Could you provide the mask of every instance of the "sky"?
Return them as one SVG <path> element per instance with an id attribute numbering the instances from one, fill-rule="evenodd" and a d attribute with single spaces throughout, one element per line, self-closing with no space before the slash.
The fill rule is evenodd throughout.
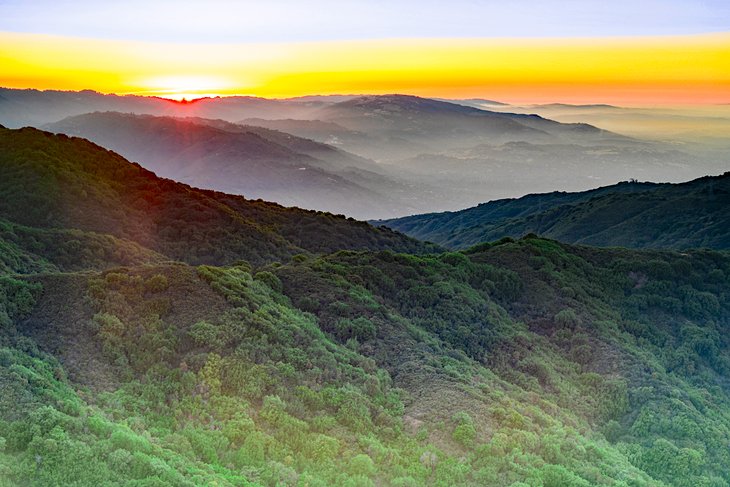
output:
<path id="1" fill-rule="evenodd" d="M 231 1 L 117 2 L 0 0 L 0 86 L 45 89 L 94 89 L 101 92 L 134 93 L 176 97 L 239 94 L 274 97 L 340 93 L 407 93 L 454 98 L 480 97 L 511 102 L 554 102 L 648 104 L 730 102 L 730 5 L 729 1 L 649 0 L 621 0 L 381 1 Z"/>

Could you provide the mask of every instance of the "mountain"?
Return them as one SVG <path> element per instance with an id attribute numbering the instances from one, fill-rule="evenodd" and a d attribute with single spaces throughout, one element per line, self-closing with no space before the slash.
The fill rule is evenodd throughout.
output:
<path id="1" fill-rule="evenodd" d="M 236 125 L 222 120 L 162 117 L 105 112 L 74 116 L 43 127 L 50 131 L 83 137 L 113 150 L 162 176 L 199 187 L 274 201 L 284 205 L 336 212 L 360 218 L 370 218 L 377 215 L 398 215 L 409 209 L 424 208 L 419 202 L 419 188 L 413 188 L 404 181 L 384 175 L 376 163 L 324 144 L 266 128 Z"/>
<path id="2" fill-rule="evenodd" d="M 482 200 L 485 195 L 509 196 L 521 186 L 532 186 L 541 189 L 564 185 L 572 189 L 583 189 L 594 178 L 613 180 L 634 172 L 626 169 L 624 163 L 633 159 L 632 167 L 645 165 L 642 174 L 650 176 L 667 171 L 664 166 L 672 155 L 641 147 L 629 147 L 615 150 L 577 146 L 534 146 L 524 143 L 510 143 L 500 147 L 482 146 L 449 155 L 422 156 L 400 162 L 398 167 L 379 164 L 328 145 L 259 126 L 233 124 L 222 120 L 144 116 L 115 113 L 92 113 L 69 118 L 43 127 L 52 131 L 85 137 L 117 152 L 164 176 L 196 186 L 275 201 L 283 204 L 336 212 L 363 218 L 388 217 L 445 208 L 458 208 Z M 538 181 L 524 179 L 541 173 L 539 164 L 567 165 Z M 652 158 L 656 160 L 653 166 L 647 162 Z M 589 158 L 595 159 L 595 163 L 587 164 Z"/>
<path id="3" fill-rule="evenodd" d="M 348 129 L 335 123 L 318 120 L 308 120 L 288 119 L 270 120 L 258 118 L 245 118 L 237 123 L 248 126 L 256 126 L 284 132 L 297 136 L 321 142 L 334 147 L 342 148 L 346 147 L 348 151 L 359 154 L 375 151 L 377 146 L 377 139 L 365 133 Z M 382 150 L 378 153 L 387 159 L 387 153 Z"/>
<path id="4" fill-rule="evenodd" d="M 79 91 L 57 91 L 23 90 L 4 88 L 0 88 L 0 123 L 9 128 L 17 128 L 25 126 L 38 126 L 65 118 L 69 116 L 82 114 L 87 112 L 112 110 L 141 113 L 155 113 L 173 110 L 176 105 L 173 101 L 150 97 L 107 95 L 89 90 Z"/>
<path id="5" fill-rule="evenodd" d="M 302 118 L 312 111 L 320 108 L 328 102 L 317 100 L 280 100 L 241 96 L 206 98 L 185 102 L 179 102 L 163 98 L 131 95 L 104 94 L 92 91 L 25 90 L 0 88 L 0 122 L 11 129 L 29 125 L 37 127 L 49 123 L 55 122 L 67 117 L 93 112 L 113 111 L 164 116 L 194 116 L 232 121 L 248 117 L 275 118 Z"/>
<path id="6" fill-rule="evenodd" d="M 387 249 L 409 251 L 428 247 L 402 235 L 329 214 L 290 208 L 218 192 L 201 190 L 162 178 L 88 141 L 27 128 L 18 130 L 0 129 L 0 217 L 22 225 L 43 228 L 68 228 L 110 235 L 133 242 L 173 259 L 196 263 L 229 263 L 241 258 L 257 262 L 277 260 L 301 252 L 328 252 L 343 248 Z"/>
<path id="7" fill-rule="evenodd" d="M 195 267 L 161 263 L 94 271 L 3 275 L 0 279 L 0 387 L 0 422 L 3 439 L 0 466 L 5 484 L 75 485 L 295 485 L 301 481 L 316 485 L 526 485 L 562 486 L 623 485 L 658 486 L 727 485 L 730 464 L 720 447 L 730 433 L 729 344 L 722 332 L 730 315 L 725 276 L 730 274 L 730 259 L 717 252 L 638 252 L 577 247 L 532 238 L 465 252 L 423 257 L 386 252 L 343 252 L 321 257 L 298 257 L 278 266 Z"/>
<path id="8" fill-rule="evenodd" d="M 239 133 L 252 133 L 285 147 L 294 152 L 305 154 L 320 161 L 323 168 L 334 170 L 359 169 L 367 171 L 380 171 L 380 165 L 372 161 L 327 144 L 315 141 L 310 138 L 300 137 L 281 130 L 272 129 L 256 124 L 239 124 L 227 122 L 223 120 L 215 120 L 196 117 L 189 117 L 184 120 L 199 124 L 211 126 L 224 131 Z"/>
<path id="9" fill-rule="evenodd" d="M 379 223 L 421 239 L 435 242 L 453 248 L 463 248 L 507 236 L 517 237 L 530 233 L 535 233 L 567 242 L 604 246 L 614 246 L 682 249 L 696 247 L 730 249 L 730 212 L 730 172 L 716 177 L 706 177 L 680 184 L 655 184 L 630 182 L 579 193 L 556 193 L 529 195 L 518 199 L 497 200 L 461 211 L 420 215 L 385 221 Z"/>
<path id="10" fill-rule="evenodd" d="M 189 119 L 196 124 L 212 124 L 203 120 L 219 120 L 218 130 L 240 132 L 233 124 L 263 127 L 328 145 L 342 152 L 314 151 L 289 147 L 293 152 L 314 158 L 314 166 L 296 173 L 289 164 L 270 163 L 274 178 L 269 178 L 260 158 L 249 183 L 227 156 L 208 146 L 202 153 L 199 146 L 180 156 L 181 160 L 197 155 L 208 164 L 227 166 L 218 177 L 193 164 L 195 174 L 163 173 L 174 178 L 184 178 L 191 184 L 273 200 L 285 204 L 331 211 L 368 219 L 397 217 L 411 214 L 461 209 L 486 201 L 554 190 L 581 191 L 630 179 L 678 182 L 725 171 L 727 147 L 722 117 L 694 117 L 685 125 L 674 114 L 667 118 L 656 111 L 595 106 L 567 107 L 468 106 L 464 104 L 403 95 L 353 96 L 319 96 L 284 99 L 245 97 L 206 98 L 183 103 L 152 97 L 105 95 L 93 92 L 70 92 L 0 89 L 0 123 L 14 127 L 30 124 L 40 128 L 67 117 L 107 111 Z M 109 133 L 102 138 L 93 125 L 77 133 L 94 139 L 145 165 L 153 164 Z M 673 139 L 675 122 L 694 131 L 693 143 Z M 623 136 L 623 127 L 634 136 L 637 128 L 652 126 L 652 142 Z M 347 169 L 333 169 L 320 163 L 328 154 L 343 162 Z M 260 131 L 256 133 L 273 143 L 284 145 L 282 137 Z M 712 140 L 703 138 L 695 128 L 714 126 Z M 177 155 L 174 147 L 163 157 L 164 162 Z M 235 150 L 235 160 L 248 157 Z M 583 123 L 596 121 L 597 126 Z M 657 135 L 665 127 L 667 133 Z"/>
<path id="11" fill-rule="evenodd" d="M 497 144 L 512 141 L 553 142 L 561 140 L 577 140 L 585 143 L 599 141 L 630 141 L 625 138 L 585 124 L 562 124 L 534 115 L 511 114 L 489 111 L 459 104 L 407 95 L 380 95 L 359 97 L 325 106 L 314 112 L 310 117 L 339 125 L 356 132 L 365 133 L 387 145 L 388 151 L 386 157 L 391 160 L 439 150 L 469 147 L 485 143 Z M 383 159 L 383 147 L 373 146 L 372 153 L 363 154 L 376 159 Z"/>
<path id="12" fill-rule="evenodd" d="M 163 116 L 178 116 L 220 119 L 232 122 L 244 119 L 260 118 L 266 120 L 303 120 L 333 122 L 353 131 L 363 130 L 372 136 L 380 136 L 398 142 L 401 136 L 416 146 L 433 147 L 427 138 L 437 136 L 451 141 L 449 146 L 463 146 L 464 139 L 471 145 L 492 140 L 496 142 L 516 140 L 556 140 L 555 137 L 570 137 L 578 134 L 582 139 L 622 139 L 617 135 L 580 123 L 562 124 L 533 115 L 501 113 L 448 102 L 406 95 L 306 97 L 287 99 L 270 99 L 237 96 L 218 98 L 205 98 L 183 103 L 156 97 L 107 95 L 87 90 L 78 92 L 25 90 L 0 88 L 0 122 L 9 127 L 28 125 L 38 126 L 85 113 L 110 111 Z"/>
<path id="13" fill-rule="evenodd" d="M 481 98 L 459 99 L 433 98 L 436 100 L 445 102 L 458 104 L 475 107 L 476 108 L 488 108 L 492 106 L 502 106 L 506 107 L 510 104 L 501 102 L 494 100 L 485 99 Z"/>
<path id="14" fill-rule="evenodd" d="M 631 143 L 629 139 L 581 123 L 563 124 L 534 115 L 515 114 L 490 111 L 452 101 L 423 98 L 406 95 L 378 95 L 374 96 L 353 97 L 339 102 L 326 105 L 314 111 L 308 116 L 308 120 L 292 119 L 271 120 L 252 118 L 241 120 L 243 124 L 258 125 L 283 131 L 346 148 L 353 152 L 367 154 L 372 158 L 393 160 L 431 151 L 457 148 L 461 149 L 485 143 L 498 144 L 511 141 L 556 142 L 565 139 L 585 143 L 597 141 Z"/>
<path id="15" fill-rule="evenodd" d="M 678 182 L 717 172 L 720 161 L 686 151 L 681 145 L 632 139 L 582 123 L 565 124 L 535 115 L 509 113 L 509 107 L 499 107 L 504 113 L 436 100 L 400 95 L 383 95 L 354 98 L 322 107 L 309 115 L 319 120 L 274 120 L 246 119 L 241 122 L 281 130 L 329 144 L 379 161 L 381 170 L 398 179 L 406 179 L 417 184 L 440 189 L 440 210 L 451 210 L 472 206 L 482 201 L 517 196 L 529 192 L 543 192 L 558 189 L 565 191 L 584 191 L 599 185 L 607 185 L 630 179 Z"/>
<path id="16" fill-rule="evenodd" d="M 730 327 L 729 254 L 710 250 L 601 249 L 530 236 L 449 252 L 362 222 L 194 188 L 162 178 L 86 140 L 35 130 L 2 128 L 0 140 L 0 485 L 219 486 L 336 485 L 353 486 L 486 485 L 686 487 L 730 485 L 730 460 L 725 447 L 730 436 Z M 536 195 L 490 206 L 493 217 L 528 218 L 535 213 L 534 200 L 544 199 L 543 209 L 595 204 L 603 198 L 639 198 L 660 208 L 659 194 L 677 209 L 712 195 L 718 209 L 726 208 L 726 176 L 677 185 L 628 183 L 583 194 Z M 692 224 L 676 215 L 674 233 Z M 681 188 L 686 197 L 668 197 Z"/>
<path id="17" fill-rule="evenodd" d="M 522 141 L 479 143 L 471 137 L 464 147 L 448 149 L 450 142 L 428 147 L 421 141 L 407 140 L 407 135 L 399 136 L 347 129 L 333 122 L 290 120 L 246 119 L 243 123 L 276 129 L 307 137 L 386 161 L 379 165 L 379 171 L 393 179 L 410 181 L 425 193 L 430 187 L 429 196 L 418 204 L 440 211 L 466 208 L 487 200 L 516 197 L 528 191 L 536 193 L 553 191 L 557 188 L 563 191 L 582 191 L 631 179 L 679 182 L 723 170 L 724 164 L 707 160 L 685 151 L 681 146 L 643 142 L 637 140 L 616 142 L 612 140 L 571 142 L 557 141 L 539 143 Z M 440 135 L 435 131 L 430 139 L 438 143 Z M 567 139 L 582 139 L 578 135 Z M 394 155 L 404 156 L 393 160 Z"/>
<path id="18" fill-rule="evenodd" d="M 442 101 L 399 95 L 385 95 L 355 98 L 323 107 L 311 115 L 319 120 L 276 120 L 246 119 L 241 122 L 281 130 L 329 144 L 379 161 L 381 170 L 392 177 L 441 190 L 433 204 L 441 210 L 453 210 L 475 205 L 482 201 L 518 196 L 527 192 L 566 191 L 581 191 L 630 179 L 679 182 L 717 171 L 721 163 L 686 151 L 682 145 L 644 141 L 625 137 L 582 123 L 564 124 L 534 115 L 508 113 L 509 107 L 501 107 L 502 113 Z"/>

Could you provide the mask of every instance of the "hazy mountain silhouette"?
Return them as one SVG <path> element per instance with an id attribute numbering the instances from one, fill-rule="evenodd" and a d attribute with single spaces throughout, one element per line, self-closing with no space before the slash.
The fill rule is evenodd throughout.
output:
<path id="1" fill-rule="evenodd" d="M 515 106 L 491 105 L 490 110 L 406 95 L 354 96 L 316 96 L 277 100 L 249 97 L 210 98 L 183 104 L 157 98 L 105 95 L 92 92 L 66 92 L 4 89 L 0 93 L 0 122 L 12 127 L 27 123 L 54 122 L 68 115 L 110 110 L 167 116 L 214 119 L 284 131 L 296 137 L 311 139 L 350 154 L 299 143 L 287 146 L 285 137 L 259 131 L 259 136 L 300 155 L 304 174 L 294 174 L 290 163 L 298 157 L 288 154 L 266 159 L 255 145 L 238 144 L 235 151 L 221 154 L 201 148 L 181 155 L 177 165 L 186 166 L 192 173 L 165 173 L 199 184 L 281 201 L 285 203 L 345 213 L 363 218 L 393 217 L 416 213 L 460 209 L 489 200 L 555 190 L 580 191 L 633 178 L 644 180 L 678 182 L 726 170 L 727 139 L 719 138 L 723 124 L 721 118 L 710 124 L 716 132 L 710 145 L 668 141 L 651 142 L 625 137 L 581 122 L 600 114 L 597 120 L 633 120 L 634 127 L 661 127 L 666 119 L 657 111 L 639 112 L 615 107 L 553 105 L 539 109 L 575 123 L 560 123 Z M 141 152 L 124 152 L 136 147 L 134 139 L 125 148 L 109 134 L 98 141 L 144 163 L 167 164 L 162 160 L 143 161 Z M 212 161 L 189 161 L 201 154 L 226 166 L 225 177 L 206 173 L 201 169 Z M 229 162 L 232 158 L 260 162 L 245 180 Z M 241 132 L 236 127 L 219 123 L 216 128 L 226 132 Z M 178 157 L 176 147 L 168 145 L 166 158 Z M 267 177 L 266 163 L 270 165 L 275 178 Z M 155 145 L 151 138 L 143 133 L 146 144 Z M 83 134 L 93 138 L 93 129 Z M 670 120 L 679 123 L 675 112 Z M 699 119 L 691 118 L 694 128 Z"/>
<path id="2" fill-rule="evenodd" d="M 140 163 L 160 175 L 200 187 L 274 201 L 284 205 L 331 211 L 364 218 L 380 215 L 398 215 L 409 209 L 419 208 L 419 191 L 404 182 L 380 174 L 376 163 L 323 144 L 265 128 L 235 125 L 221 120 L 185 119 L 105 112 L 74 116 L 46 126 L 49 130 L 84 137 Z"/>
<path id="3" fill-rule="evenodd" d="M 314 110 L 322 107 L 325 102 L 317 101 L 278 100 L 244 96 L 237 96 L 217 98 L 205 98 L 186 103 L 180 103 L 169 99 L 145 96 L 105 94 L 92 91 L 24 90 L 0 88 L 0 122 L 11 128 L 15 128 L 28 125 L 37 126 L 57 121 L 70 116 L 99 111 L 115 111 L 140 114 L 179 116 L 196 116 L 208 118 L 217 118 L 233 121 L 248 117 L 279 118 L 293 117 L 302 118 Z"/>

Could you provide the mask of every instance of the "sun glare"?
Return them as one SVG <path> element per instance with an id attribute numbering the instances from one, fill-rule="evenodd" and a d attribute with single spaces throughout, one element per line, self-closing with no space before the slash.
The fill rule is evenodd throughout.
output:
<path id="1" fill-rule="evenodd" d="M 223 96 L 246 93 L 264 97 L 288 97 L 312 94 L 360 93 L 381 94 L 397 92 L 452 98 L 485 97 L 513 103 L 545 103 L 557 100 L 570 103 L 604 103 L 638 105 L 727 103 L 730 90 L 730 33 L 685 36 L 662 36 L 627 38 L 545 39 L 382 39 L 331 42 L 194 45 L 107 40 L 91 43 L 84 39 L 0 32 L 0 85 L 12 88 L 62 89 L 67 90 L 93 89 L 101 92 L 145 95 L 188 100 L 216 94 Z"/>
<path id="2" fill-rule="evenodd" d="M 175 75 L 173 76 L 163 76 L 144 79 L 141 84 L 150 88 L 143 93 L 134 93 L 161 97 L 179 101 L 187 100 L 188 101 L 201 98 L 223 96 L 218 92 L 230 88 L 233 84 L 221 77 L 216 76 L 198 75 Z"/>

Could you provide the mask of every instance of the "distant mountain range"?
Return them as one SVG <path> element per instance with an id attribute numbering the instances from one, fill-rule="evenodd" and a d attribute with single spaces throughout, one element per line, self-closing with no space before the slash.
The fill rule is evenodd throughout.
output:
<path id="1" fill-rule="evenodd" d="M 434 98 L 435 100 L 458 104 L 480 108 L 488 107 L 492 106 L 507 106 L 510 104 L 492 100 L 479 98 L 459 99 L 438 98 Z"/>
<path id="2" fill-rule="evenodd" d="M 592 245 L 681 249 L 703 247 L 718 249 L 730 249 L 730 172 L 717 177 L 705 177 L 681 184 L 660 184 L 628 182 L 579 193 L 561 193 L 533 194 L 517 199 L 497 200 L 461 211 L 420 215 L 377 222 L 420 239 L 430 241 L 449 247 L 462 249 L 487 241 L 492 241 L 506 236 L 517 237 L 533 233 L 567 242 Z"/>
<path id="3" fill-rule="evenodd" d="M 357 96 L 353 95 L 315 96 L 286 99 L 243 97 L 210 98 L 181 103 L 159 98 L 107 95 L 88 91 L 72 92 L 0 89 L 0 123 L 10 127 L 29 125 L 88 138 L 166 177 L 202 187 L 365 219 L 400 217 L 404 215 L 465 208 L 484 201 L 556 190 L 581 191 L 630 179 L 677 182 L 727 170 L 723 152 L 699 153 L 684 145 L 631 138 L 584 123 L 562 123 L 530 113 L 510 113 L 511 105 L 483 105 L 490 100 L 464 100 L 452 102 L 405 95 Z M 581 107 L 579 113 L 592 114 L 595 108 Z M 564 108 L 551 108 L 561 114 Z"/>
<path id="4" fill-rule="evenodd" d="M 536 116 L 494 112 L 448 102 L 406 95 L 384 95 L 359 97 L 323 107 L 315 112 L 314 117 L 378 139 L 385 144 L 373 148 L 376 152 L 368 155 L 376 159 L 383 159 L 382 152 L 388 150 L 386 158 L 390 160 L 426 153 L 473 146 L 482 143 L 499 144 L 511 141 L 548 142 L 567 141 L 586 144 L 611 141 L 628 142 L 626 138 L 583 124 L 562 124 Z"/>
<path id="5" fill-rule="evenodd" d="M 331 101 L 300 99 L 279 100 L 245 96 L 237 96 L 217 98 L 204 98 L 183 103 L 163 98 L 132 95 L 103 94 L 92 91 L 25 90 L 0 88 L 0 123 L 11 128 L 15 128 L 29 125 L 37 126 L 58 121 L 66 117 L 100 111 L 114 111 L 165 116 L 195 116 L 233 121 L 246 117 L 279 118 L 291 117 L 303 118 L 310 112 L 336 100 Z"/>
<path id="6" fill-rule="evenodd" d="M 513 140 L 546 140 L 557 141 L 556 137 L 578 135 L 585 141 L 598 139 L 605 140 L 619 137 L 584 124 L 561 124 L 533 115 L 512 114 L 493 112 L 459 104 L 407 95 L 309 97 L 286 99 L 270 99 L 238 96 L 219 98 L 205 98 L 185 103 L 154 97 L 106 95 L 90 91 L 74 92 L 0 89 L 0 122 L 11 128 L 26 125 L 40 125 L 55 122 L 70 116 L 99 111 L 114 111 L 163 116 L 190 116 L 234 121 L 253 118 L 272 120 L 282 119 L 317 120 L 336 123 L 348 129 L 397 141 L 401 138 L 423 148 L 433 148 L 433 136 L 450 141 L 449 146 L 463 147 L 465 138 L 470 145 L 474 136 L 483 141 L 503 142 Z"/>
<path id="7" fill-rule="evenodd" d="M 730 146 L 727 135 L 730 131 L 730 107 L 726 105 L 684 106 L 624 107 L 602 104 L 589 104 L 577 105 L 558 103 L 519 106 L 515 105 L 503 106 L 489 106 L 490 110 L 527 114 L 537 114 L 550 119 L 567 123 L 582 122 L 595 125 L 633 137 L 673 144 L 685 150 L 701 154 L 708 149 L 721 149 L 724 155 Z"/>
<path id="8" fill-rule="evenodd" d="M 418 204 L 419 193 L 428 193 L 424 188 L 415 188 L 403 181 L 383 175 L 376 163 L 327 145 L 281 132 L 259 127 L 235 125 L 221 120 L 162 117 L 105 112 L 74 116 L 43 127 L 54 132 L 83 137 L 113 150 L 162 176 L 174 179 L 194 186 L 243 195 L 252 199 L 261 198 L 288 206 L 325 210 L 361 218 L 377 215 L 391 215 L 424 206 Z"/>

